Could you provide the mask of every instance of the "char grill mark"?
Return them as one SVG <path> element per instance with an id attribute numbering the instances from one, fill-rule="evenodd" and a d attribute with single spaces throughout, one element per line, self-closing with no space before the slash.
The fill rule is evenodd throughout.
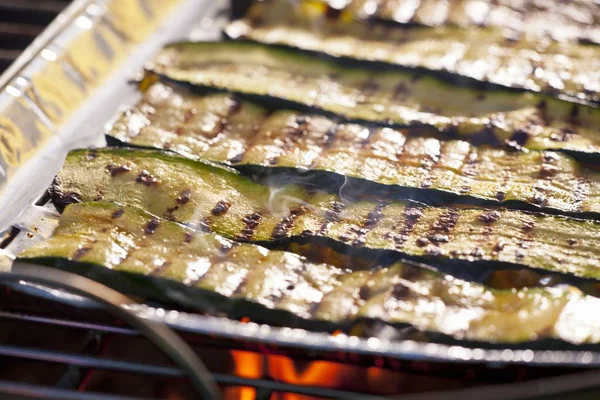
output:
<path id="1" fill-rule="evenodd" d="M 411 93 L 411 88 L 405 83 L 407 82 L 400 81 L 394 88 L 391 100 L 395 103 L 402 103 Z"/>
<path id="2" fill-rule="evenodd" d="M 380 88 L 379 84 L 373 80 L 373 77 L 369 78 L 360 85 L 359 90 L 360 93 L 357 99 L 357 103 L 361 104 L 367 102 Z"/>
<path id="3" fill-rule="evenodd" d="M 253 235 L 255 230 L 258 226 L 262 218 L 261 212 L 255 212 L 246 216 L 242 220 L 245 226 L 241 231 L 237 238 L 239 240 L 249 240 Z"/>
<path id="4" fill-rule="evenodd" d="M 75 252 L 73 255 L 73 260 L 78 260 L 84 256 L 91 251 L 92 248 L 88 246 L 80 246 Z"/>
<path id="5" fill-rule="evenodd" d="M 445 148 L 446 148 L 446 142 L 442 142 L 440 145 L 439 151 L 426 154 L 427 159 L 421 162 L 421 168 L 426 172 L 426 176 L 421 182 L 421 188 L 428 188 L 433 185 L 432 178 L 432 172 L 436 167 L 440 161 Z"/>
<path id="6" fill-rule="evenodd" d="M 399 231 L 395 232 L 396 228 L 395 226 L 394 231 L 388 232 L 385 237 L 393 240 L 395 245 L 396 249 L 400 250 L 410 237 L 410 235 L 422 216 L 423 214 L 423 210 L 421 206 L 410 204 L 405 207 L 403 214 L 402 224 Z"/>
<path id="7" fill-rule="evenodd" d="M 501 217 L 501 212 L 496 210 L 494 210 L 482 214 L 477 217 L 477 219 L 481 222 L 485 224 L 491 224 L 498 221 Z"/>
<path id="8" fill-rule="evenodd" d="M 462 169 L 462 173 L 467 177 L 473 177 L 477 176 L 477 166 L 479 162 L 479 157 L 476 146 L 471 146 L 463 162 Z M 460 188 L 460 193 L 465 196 L 471 192 L 471 185 L 465 185 Z"/>
<path id="9" fill-rule="evenodd" d="M 523 259 L 525 255 L 522 249 L 525 249 L 529 247 L 534 238 L 535 220 L 525 221 L 521 229 L 525 235 L 524 239 L 519 242 L 519 247 L 515 249 L 515 256 L 517 260 Z"/>
<path id="10" fill-rule="evenodd" d="M 265 122 L 270 116 L 274 110 L 267 110 L 264 114 L 262 118 L 258 121 L 254 127 L 253 127 L 251 135 L 246 139 L 245 148 L 240 151 L 240 152 L 226 161 L 232 164 L 236 164 L 240 163 L 243 159 L 247 151 L 253 147 L 256 140 L 260 132 L 262 127 Z"/>
<path id="11" fill-rule="evenodd" d="M 318 234 L 322 235 L 325 234 L 331 224 L 335 222 L 339 222 L 339 217 L 341 213 L 345 207 L 344 203 L 336 201 L 332 201 L 329 209 L 325 214 L 325 219 L 327 221 L 323 223 L 320 228 Z"/>
<path id="12" fill-rule="evenodd" d="M 589 179 L 585 177 L 581 176 L 577 180 L 577 185 L 573 193 L 574 195 L 574 202 L 573 204 L 577 212 L 583 211 L 584 200 L 585 201 L 589 194 L 591 183 Z"/>
<path id="13" fill-rule="evenodd" d="M 126 165 L 116 165 L 112 163 L 110 163 L 106 166 L 106 170 L 110 173 L 112 177 L 115 177 L 124 173 L 131 171 L 132 169 L 130 166 Z"/>
<path id="14" fill-rule="evenodd" d="M 177 198 L 176 201 L 178 205 L 184 205 L 188 203 L 190 201 L 192 193 L 191 189 L 184 189 Z"/>
<path id="15" fill-rule="evenodd" d="M 227 213 L 232 204 L 229 201 L 221 200 L 216 203 L 216 204 L 211 211 L 212 216 L 221 216 Z"/>
<path id="16" fill-rule="evenodd" d="M 111 214 L 111 218 L 116 219 L 117 219 L 124 215 L 125 211 L 125 210 L 121 208 L 116 210 Z"/>
<path id="17" fill-rule="evenodd" d="M 554 153 L 546 151 L 542 153 L 540 168 L 539 177 L 540 179 L 549 180 L 559 172 L 560 170 L 555 164 L 558 158 Z"/>
<path id="18" fill-rule="evenodd" d="M 233 96 L 229 99 L 231 99 L 231 104 L 228 108 L 224 116 L 222 116 L 214 130 L 214 134 L 215 136 L 225 132 L 230 122 L 230 119 L 239 112 L 240 112 L 242 108 L 242 103 L 237 97 Z"/>
<path id="19" fill-rule="evenodd" d="M 157 276 L 164 275 L 168 270 L 172 264 L 170 261 L 164 261 L 161 265 L 154 269 L 149 275 L 153 276 Z"/>
<path id="20" fill-rule="evenodd" d="M 450 239 L 449 235 L 458 221 L 460 215 L 457 209 L 449 209 L 440 215 L 438 219 L 430 228 L 426 237 L 421 237 L 416 240 L 417 247 L 427 247 L 426 252 L 431 255 L 436 255 L 439 251 L 438 246 L 444 243 L 448 243 Z"/>
<path id="21" fill-rule="evenodd" d="M 289 229 L 293 226 L 295 220 L 302 215 L 308 212 L 308 209 L 304 206 L 299 206 L 299 207 L 292 209 L 287 216 L 282 219 L 274 228 L 271 237 L 273 239 L 279 239 L 287 237 Z"/>
<path id="22" fill-rule="evenodd" d="M 313 169 L 319 160 L 320 159 L 326 157 L 329 150 L 337 138 L 337 134 L 339 131 L 341 126 L 339 123 L 335 122 L 327 131 L 323 137 L 323 141 L 321 147 L 319 156 L 315 157 L 310 166 L 309 169 Z"/>
<path id="23" fill-rule="evenodd" d="M 363 246 L 366 241 L 366 235 L 374 228 L 375 228 L 383 215 L 383 210 L 385 206 L 385 203 L 379 203 L 373 210 L 368 213 L 361 227 L 357 232 L 353 244 L 355 246 Z"/>
<path id="24" fill-rule="evenodd" d="M 160 183 L 160 179 L 151 175 L 148 171 L 144 170 L 142 170 L 138 175 L 136 179 L 136 182 L 144 185 L 148 187 L 155 186 L 156 186 Z"/>
<path id="25" fill-rule="evenodd" d="M 56 175 L 53 180 L 53 181 L 48 190 L 48 193 L 53 203 L 58 211 L 62 213 L 67 205 L 75 203 L 82 203 L 82 198 L 79 193 L 71 192 L 64 192 L 62 188 L 62 181 L 59 175 Z"/>
<path id="26" fill-rule="evenodd" d="M 530 132 L 524 129 L 516 129 L 510 138 L 505 140 L 505 144 L 509 147 L 519 151 L 523 150 L 529 138 Z"/>
<path id="27" fill-rule="evenodd" d="M 285 135 L 280 142 L 280 146 L 283 152 L 289 152 L 294 146 L 302 136 L 306 136 L 311 128 L 310 125 L 310 121 L 309 117 L 302 115 L 296 115 L 295 119 L 292 125 L 288 125 L 284 130 Z M 267 160 L 270 165 L 276 165 L 279 161 L 279 155 L 274 155 L 273 157 Z"/>
<path id="28" fill-rule="evenodd" d="M 160 224 L 158 220 L 156 219 L 152 219 L 145 225 L 144 230 L 145 233 L 150 235 L 155 233 L 158 228 Z"/>

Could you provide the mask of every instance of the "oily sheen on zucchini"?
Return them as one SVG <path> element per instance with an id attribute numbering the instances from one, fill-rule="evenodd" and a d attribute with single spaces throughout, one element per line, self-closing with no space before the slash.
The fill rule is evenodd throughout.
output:
<path id="1" fill-rule="evenodd" d="M 233 22 L 224 30 L 231 39 L 248 39 L 270 44 L 288 45 L 296 48 L 363 60 L 385 62 L 402 66 L 447 72 L 485 82 L 557 95 L 562 95 L 593 102 L 600 102 L 600 50 L 595 46 L 571 42 L 544 40 L 526 35 L 516 36 L 497 27 L 443 25 L 434 27 L 389 25 L 346 18 L 343 14 L 333 18 L 323 3 L 312 0 L 293 2 L 286 0 L 269 0 L 254 3 L 244 18 Z"/>
<path id="2" fill-rule="evenodd" d="M 425 0 L 416 1 L 394 0 L 349 0 L 345 12 L 360 18 L 375 18 L 403 24 L 414 24 L 430 26 L 453 25 L 471 28 L 480 26 L 495 27 L 507 30 L 515 37 L 523 35 L 541 38 L 546 37 L 561 41 L 582 41 L 600 44 L 600 7 L 592 0 L 575 0 L 565 2 L 560 0 L 506 0 L 484 1 L 459 0 L 451 1 Z M 326 3 L 334 3 L 330 0 L 325 0 Z"/>
<path id="3" fill-rule="evenodd" d="M 344 325 L 360 318 L 375 319 L 394 324 L 410 324 L 421 330 L 443 333 L 461 339 L 495 342 L 519 342 L 547 338 L 552 338 L 575 343 L 598 343 L 600 339 L 600 317 L 593 311 L 600 306 L 600 299 L 585 295 L 573 287 L 496 290 L 432 272 L 426 268 L 399 263 L 386 268 L 351 272 L 324 264 L 313 264 L 294 254 L 231 241 L 210 233 L 198 233 L 176 223 L 165 221 L 137 209 L 112 204 L 91 202 L 68 206 L 61 217 L 59 225 L 51 238 L 22 253 L 18 259 L 28 262 L 36 262 L 64 269 L 93 278 L 126 293 L 145 296 L 161 301 L 165 300 L 235 317 L 246 316 L 273 323 L 306 326 L 307 321 L 322 321 L 327 327 Z"/>
<path id="4" fill-rule="evenodd" d="M 287 239 L 326 239 L 334 243 L 422 259 L 448 260 L 465 260 L 465 269 L 472 263 L 520 265 L 587 278 L 600 279 L 600 222 L 518 211 L 479 208 L 431 207 L 408 202 L 362 201 L 351 203 L 334 194 L 293 185 L 270 187 L 255 182 L 230 169 L 153 150 L 137 150 L 118 148 L 70 151 L 63 168 L 51 188 L 50 193 L 59 208 L 71 202 L 100 200 L 118 202 L 140 207 L 157 216 L 188 224 L 193 227 L 207 229 L 226 237 L 243 241 L 269 242 Z"/>
<path id="5" fill-rule="evenodd" d="M 239 93 L 282 106 L 299 108 L 341 117 L 347 120 L 376 123 L 383 126 L 430 126 L 447 135 L 468 138 L 484 137 L 488 140 L 518 148 L 539 149 L 558 149 L 586 153 L 598 153 L 600 149 L 600 109 L 541 96 L 537 94 L 502 90 L 482 91 L 449 83 L 432 76 L 414 72 L 400 71 L 397 67 L 347 66 L 348 62 L 294 50 L 246 42 L 200 42 L 174 44 L 164 48 L 148 70 L 171 80 L 190 83 L 198 87 Z"/>
<path id="6" fill-rule="evenodd" d="M 194 94 L 180 88 L 157 83 L 148 88 L 135 108 L 124 113 L 107 135 L 125 144 L 170 150 L 192 159 L 201 159 L 234 165 L 255 165 L 325 171 L 372 181 L 383 185 L 435 190 L 490 202 L 518 201 L 533 206 L 569 213 L 600 213 L 600 173 L 582 167 L 565 154 L 549 151 L 517 152 L 472 145 L 462 140 L 442 140 L 430 135 L 422 135 L 416 128 L 403 130 L 339 122 L 334 118 L 296 111 L 270 109 L 229 94 Z M 428 192 L 423 194 L 431 204 L 442 197 Z"/>

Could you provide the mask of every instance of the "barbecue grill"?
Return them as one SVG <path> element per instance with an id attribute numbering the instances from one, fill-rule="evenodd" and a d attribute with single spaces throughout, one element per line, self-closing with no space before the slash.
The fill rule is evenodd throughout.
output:
<path id="1" fill-rule="evenodd" d="M 365 398 L 400 395 L 404 398 L 442 398 L 539 398 L 545 395 L 594 394 L 600 384 L 600 377 L 594 368 L 600 366 L 600 353 L 593 349 L 557 350 L 553 347 L 519 348 L 465 346 L 449 343 L 424 343 L 404 339 L 400 333 L 381 327 L 377 338 L 363 339 L 342 331 L 332 335 L 258 324 L 248 320 L 234 321 L 225 318 L 175 311 L 158 304 L 136 304 L 82 278 L 75 279 L 68 274 L 16 265 L 14 272 L 1 274 L 0 315 L 4 327 L 0 342 L 1 363 L 0 392 L 11 398 L 94 399 L 129 398 L 201 398 L 199 388 L 214 380 L 225 397 L 246 399 Z M 21 146 L 0 159 L 5 190 L 0 200 L 0 243 L 0 266 L 8 267 L 17 251 L 50 235 L 58 217 L 44 191 L 56 171 L 67 148 L 102 144 L 102 126 L 115 115 L 115 111 L 137 99 L 133 89 L 126 84 L 161 43 L 183 37 L 214 37 L 229 14 L 227 1 L 175 0 L 165 19 L 152 1 L 127 0 L 127 6 L 144 14 L 148 21 L 135 32 L 121 25 L 127 18 L 117 15 L 114 1 L 75 0 L 33 44 L 32 42 L 69 2 L 49 0 L 28 1 L 0 0 L 0 68 L 7 68 L 22 54 L 0 79 L 0 133 Z M 165 324 L 176 330 L 210 370 L 209 376 L 193 368 L 182 349 L 162 330 Z M 54 96 L 52 80 L 60 74 L 65 91 L 78 102 L 74 103 Z M 77 52 L 73 44 L 98 45 L 88 52 Z M 98 57 L 98 68 L 91 67 L 84 58 Z M 19 126 L 8 127 L 3 113 Z M 99 297 L 115 301 L 98 303 Z M 86 133 L 79 132 L 84 125 L 90 130 Z"/>

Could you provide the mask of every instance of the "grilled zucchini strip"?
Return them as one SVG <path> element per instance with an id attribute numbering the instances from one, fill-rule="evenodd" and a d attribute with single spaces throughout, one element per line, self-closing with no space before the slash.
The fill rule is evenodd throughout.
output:
<path id="1" fill-rule="evenodd" d="M 565 95 L 578 99 L 600 103 L 600 51 L 596 46 L 548 40 L 542 41 L 534 37 L 522 36 L 509 39 L 501 28 L 475 26 L 463 27 L 448 25 L 432 27 L 416 27 L 394 26 L 344 18 L 331 18 L 325 11 L 323 7 L 313 0 L 304 0 L 299 3 L 282 0 L 270 0 L 255 3 L 243 19 L 232 22 L 225 31 L 230 38 L 255 40 L 262 43 L 287 45 L 301 49 L 320 52 L 339 57 L 352 57 L 360 60 L 385 62 L 402 66 L 447 72 L 481 81 L 555 95 Z"/>
<path id="2" fill-rule="evenodd" d="M 435 0 L 406 1 L 402 0 L 350 0 L 344 13 L 361 18 L 374 18 L 404 24 L 413 24 L 429 26 L 450 25 L 472 28 L 482 26 L 499 28 L 508 31 L 509 38 L 516 38 L 523 36 L 542 38 L 552 38 L 558 41 L 600 43 L 600 7 L 592 0 L 577 0 L 565 2 L 560 0 L 545 0 L 541 1 L 529 0 L 503 0 L 474 2 L 470 0 L 441 1 Z M 313 2 L 322 6 L 331 0 L 317 0 Z"/>
<path id="3" fill-rule="evenodd" d="M 92 202 L 67 206 L 53 237 L 22 253 L 18 259 L 28 262 L 36 262 L 64 269 L 96 279 L 116 289 L 162 301 L 170 301 L 212 312 L 223 312 L 235 317 L 247 316 L 271 323 L 306 326 L 306 320 L 324 321 L 330 325 L 344 325 L 360 318 L 375 319 L 394 324 L 410 324 L 421 330 L 443 333 L 461 339 L 495 342 L 519 342 L 552 337 L 574 343 L 596 343 L 600 341 L 600 317 L 587 311 L 600 306 L 600 299 L 586 296 L 573 287 L 499 290 L 441 275 L 425 268 L 399 263 L 390 267 L 367 271 L 345 271 L 326 264 L 313 264 L 292 253 L 268 250 L 257 245 L 236 243 L 213 234 L 195 232 L 178 224 L 162 220 L 139 210 L 113 204 Z"/>
<path id="4" fill-rule="evenodd" d="M 95 150 L 78 150 L 70 153 L 50 192 L 59 207 L 71 202 L 100 200 L 118 202 L 140 207 L 157 216 L 210 230 L 228 238 L 244 241 L 269 242 L 285 239 L 309 239 L 324 238 L 337 243 L 379 251 L 386 250 L 392 254 L 440 261 L 463 260 L 491 265 L 506 263 L 574 275 L 580 277 L 600 279 L 600 222 L 574 219 L 520 211 L 478 208 L 430 207 L 408 202 L 383 202 L 361 201 L 351 203 L 334 194 L 306 189 L 295 185 L 271 187 L 257 183 L 228 168 L 191 160 L 159 151 L 107 148 Z"/>
<path id="5" fill-rule="evenodd" d="M 448 135 L 474 139 L 474 136 L 492 137 L 498 143 L 506 143 L 516 148 L 541 149 L 558 149 L 586 153 L 598 153 L 600 149 L 600 109 L 543 97 L 533 93 L 518 93 L 506 90 L 481 91 L 448 83 L 432 76 L 413 72 L 400 71 L 396 68 L 375 70 L 360 66 L 347 66 L 333 59 L 287 49 L 246 42 L 199 42 L 174 44 L 163 49 L 149 69 L 160 76 L 177 81 L 187 82 L 200 87 L 239 93 L 283 106 L 311 110 L 329 115 L 333 114 L 354 122 L 367 121 L 384 126 L 430 126 Z"/>
<path id="6" fill-rule="evenodd" d="M 228 94 L 197 95 L 179 88 L 156 83 L 149 88 L 135 108 L 124 113 L 107 135 L 125 144 L 169 150 L 193 159 L 202 159 L 234 165 L 254 165 L 326 171 L 350 177 L 365 179 L 385 185 L 438 190 L 455 195 L 491 202 L 517 201 L 566 213 L 600 212 L 600 174 L 582 167 L 565 154 L 549 151 L 515 152 L 472 145 L 462 140 L 444 140 L 421 134 L 416 128 L 403 130 L 342 123 L 333 118 L 295 111 L 268 109 Z M 422 195 L 432 204 L 443 196 Z"/>

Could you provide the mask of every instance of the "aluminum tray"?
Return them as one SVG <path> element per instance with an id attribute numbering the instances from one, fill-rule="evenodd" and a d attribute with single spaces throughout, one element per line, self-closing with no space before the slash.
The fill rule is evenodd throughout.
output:
<path id="1" fill-rule="evenodd" d="M 214 39 L 220 37 L 220 31 L 228 16 L 228 0 L 75 0 L 0 78 L 0 240 L 17 235 L 0 253 L 0 269 L 19 269 L 18 263 L 12 264 L 15 255 L 23 248 L 50 235 L 57 222 L 57 212 L 44 203 L 43 194 L 60 167 L 68 150 L 76 147 L 103 146 L 105 126 L 113 120 L 120 109 L 134 105 L 140 96 L 134 85 L 127 83 L 140 72 L 143 65 L 165 42 L 183 39 Z M 423 343 L 407 340 L 393 340 L 335 335 L 240 322 L 222 318 L 191 314 L 141 305 L 132 305 L 131 309 L 144 318 L 165 322 L 173 328 L 225 340 L 237 340 L 266 346 L 305 350 L 318 356 L 336 353 L 354 354 L 406 361 L 421 361 L 502 366 L 518 365 L 552 367 L 600 367 L 600 350 L 553 350 L 549 348 L 482 348 L 478 346 Z M 95 303 L 62 291 L 22 282 L 17 289 L 34 295 L 80 307 L 94 307 Z"/>

